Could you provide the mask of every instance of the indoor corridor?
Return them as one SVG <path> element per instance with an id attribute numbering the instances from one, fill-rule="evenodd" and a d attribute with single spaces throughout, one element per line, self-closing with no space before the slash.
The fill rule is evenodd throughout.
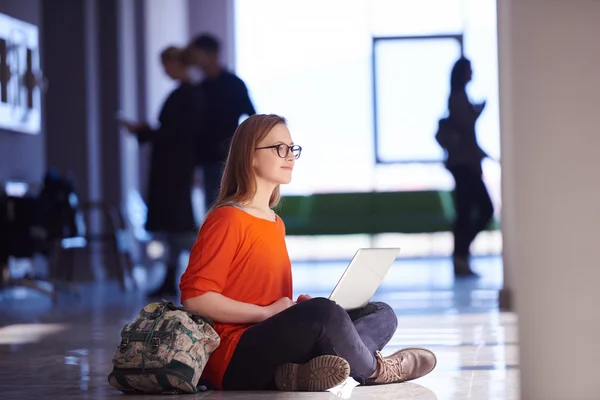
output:
<path id="1" fill-rule="evenodd" d="M 502 286 L 502 260 L 496 257 L 487 257 L 474 260 L 474 268 L 483 275 L 480 280 L 454 283 L 450 261 L 446 259 L 400 260 L 393 266 L 373 300 L 388 302 L 396 311 L 399 321 L 397 333 L 382 353 L 387 354 L 403 347 L 423 346 L 433 350 L 438 358 L 438 365 L 430 375 L 412 382 L 376 387 L 355 387 L 350 394 L 351 399 L 409 399 L 413 400 L 454 399 L 498 400 L 517 399 L 519 366 L 516 316 L 512 313 L 503 313 L 498 310 L 498 291 Z M 136 313 L 149 301 L 138 293 L 121 294 L 116 284 L 80 284 L 82 299 L 77 302 L 64 295 L 54 308 L 47 298 L 26 289 L 11 289 L 0 294 L 0 391 L 3 399 L 88 399 L 125 398 L 123 394 L 108 385 L 107 376 L 112 367 L 111 359 L 118 343 L 121 326 L 135 318 Z M 347 263 L 294 263 L 294 292 L 327 297 Z M 328 399 L 340 398 L 331 393 L 235 392 L 206 391 L 184 397 L 190 399 Z M 125 396 L 132 400 L 145 396 Z"/>

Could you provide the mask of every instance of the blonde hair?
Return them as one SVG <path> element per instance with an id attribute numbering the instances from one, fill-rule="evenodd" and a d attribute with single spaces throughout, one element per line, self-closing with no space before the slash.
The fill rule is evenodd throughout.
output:
<path id="1" fill-rule="evenodd" d="M 242 205 L 248 204 L 256 194 L 256 184 L 253 166 L 254 151 L 259 142 L 263 140 L 274 127 L 279 124 L 286 124 L 285 118 L 274 114 L 257 114 L 246 119 L 236 130 L 232 138 L 228 155 L 221 182 L 219 197 L 215 205 L 210 209 L 208 213 L 225 204 L 232 203 Z M 278 184 L 270 196 L 269 207 L 274 207 L 280 202 L 280 188 Z"/>

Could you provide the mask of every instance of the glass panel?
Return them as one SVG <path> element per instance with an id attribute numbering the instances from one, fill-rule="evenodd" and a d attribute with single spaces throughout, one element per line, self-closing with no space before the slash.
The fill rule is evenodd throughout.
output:
<path id="1" fill-rule="evenodd" d="M 464 21 L 464 7 L 463 0 L 369 0 L 370 12 L 370 28 L 374 36 L 396 36 L 419 35 L 450 34 L 462 32 Z"/>
<path id="2" fill-rule="evenodd" d="M 460 44 L 457 39 L 439 39 L 411 40 L 406 39 L 378 40 L 375 45 L 374 51 L 376 63 L 375 75 L 376 83 L 376 98 L 377 106 L 376 113 L 378 145 L 377 149 L 380 160 L 385 162 L 398 161 L 434 161 L 442 159 L 443 153 L 434 138 L 437 121 L 446 113 L 450 71 L 455 61 L 459 58 L 461 53 Z"/>

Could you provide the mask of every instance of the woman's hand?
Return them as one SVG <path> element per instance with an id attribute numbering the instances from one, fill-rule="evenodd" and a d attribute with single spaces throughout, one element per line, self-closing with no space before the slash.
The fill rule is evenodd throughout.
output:
<path id="1" fill-rule="evenodd" d="M 286 297 L 279 298 L 280 299 L 268 306 L 264 307 L 265 313 L 265 320 L 283 311 L 296 304 L 290 298 Z"/>
<path id="2" fill-rule="evenodd" d="M 299 294 L 297 301 L 295 302 L 299 303 L 312 299 L 312 298 L 310 295 L 306 294 L 301 294 L 300 296 Z"/>

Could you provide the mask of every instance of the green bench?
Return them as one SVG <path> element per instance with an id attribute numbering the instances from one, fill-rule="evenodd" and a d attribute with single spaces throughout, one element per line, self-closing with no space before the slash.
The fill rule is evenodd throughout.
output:
<path id="1" fill-rule="evenodd" d="M 454 209 L 451 191 L 426 191 L 343 193 L 316 194 L 305 196 L 285 196 L 276 210 L 285 223 L 287 235 L 326 235 L 404 233 L 430 233 L 450 231 L 454 217 Z M 494 221 L 489 229 L 498 229 L 498 223 Z"/>

